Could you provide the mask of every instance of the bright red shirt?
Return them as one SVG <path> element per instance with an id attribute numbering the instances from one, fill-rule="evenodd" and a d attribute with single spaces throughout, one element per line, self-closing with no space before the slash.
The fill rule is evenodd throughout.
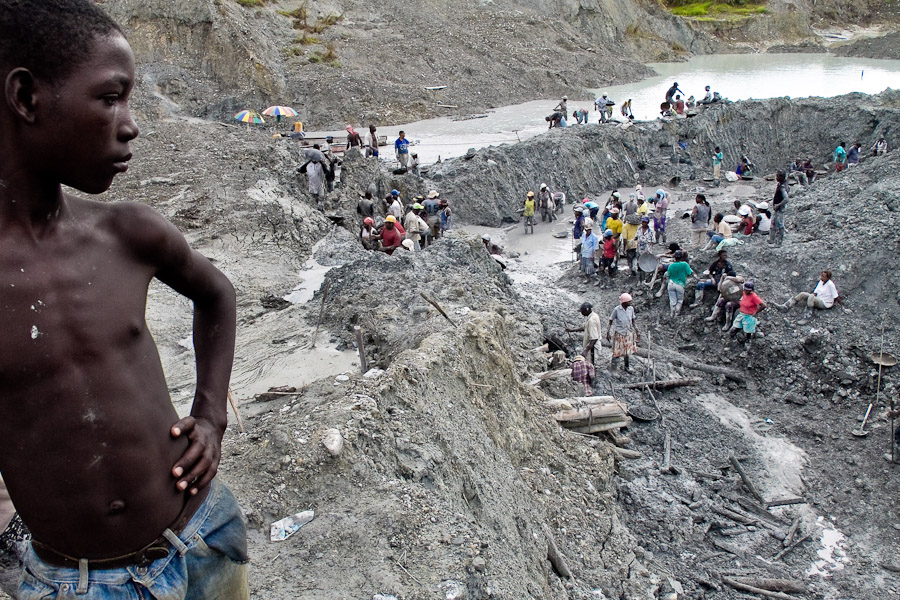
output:
<path id="1" fill-rule="evenodd" d="M 749 293 L 751 294 L 743 294 L 739 304 L 741 312 L 748 315 L 755 315 L 757 312 L 759 307 L 763 302 L 761 298 L 754 292 Z"/>
<path id="2" fill-rule="evenodd" d="M 607 238 L 604 242 L 603 258 L 615 258 L 616 254 L 615 245 L 615 240 L 611 238 Z"/>
<path id="3" fill-rule="evenodd" d="M 382 241 L 383 247 L 399 246 L 402 240 L 399 232 L 396 228 L 390 229 L 386 227 L 382 229 Z M 385 251 L 389 254 L 393 254 L 393 249 Z"/>

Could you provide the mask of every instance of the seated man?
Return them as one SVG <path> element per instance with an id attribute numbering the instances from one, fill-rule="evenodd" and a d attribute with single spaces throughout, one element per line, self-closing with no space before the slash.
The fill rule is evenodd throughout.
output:
<path id="1" fill-rule="evenodd" d="M 700 293 L 695 299 L 694 303 L 690 305 L 690 309 L 699 306 L 703 300 L 707 288 L 717 288 L 719 283 L 724 275 L 734 277 L 736 274 L 731 264 L 727 259 L 727 250 L 722 250 L 717 253 L 717 258 L 709 267 L 707 272 L 708 276 L 698 281 L 696 288 Z"/>
<path id="2" fill-rule="evenodd" d="M 129 144 L 140 133 L 128 107 L 135 79 L 135 60 L 120 27 L 91 0 L 20 0 L 0 8 L 0 68 L 6 91 L 0 112 L 0 248 L 0 390 L 0 470 L 17 511 L 31 532 L 18 600 L 59 597 L 86 600 L 129 597 L 247 599 L 247 544 L 242 512 L 231 493 L 216 477 L 227 420 L 226 402 L 234 352 L 236 320 L 235 291 L 227 277 L 188 244 L 180 232 L 158 212 L 140 203 L 89 200 L 71 193 L 62 185 L 93 195 L 106 191 L 131 158 Z M 180 419 L 171 401 L 157 347 L 145 320 L 148 286 L 156 278 L 193 302 L 193 339 L 197 378 L 191 414 Z"/>
<path id="3" fill-rule="evenodd" d="M 585 357 L 579 354 L 574 357 L 572 364 L 572 377 L 573 381 L 582 384 L 583 394 L 586 396 L 593 396 L 593 384 L 596 372 L 593 364 L 585 360 Z"/>
<path id="4" fill-rule="evenodd" d="M 803 317 L 808 320 L 813 314 L 813 309 L 826 310 L 831 308 L 836 303 L 842 306 L 845 313 L 850 311 L 843 305 L 843 301 L 839 294 L 833 281 L 831 271 L 823 270 L 820 274 L 820 278 L 813 292 L 811 293 L 801 292 L 784 304 L 774 304 L 780 310 L 788 310 L 796 304 L 800 303 L 806 306 Z"/>
<path id="5" fill-rule="evenodd" d="M 730 225 L 724 221 L 724 215 L 721 213 L 717 213 L 713 219 L 713 229 L 707 231 L 707 235 L 709 239 L 703 250 L 707 249 L 711 246 L 719 243 L 724 239 L 731 238 L 733 234 Z"/>
<path id="6" fill-rule="evenodd" d="M 689 262 L 687 250 L 681 249 L 679 243 L 673 242 L 668 244 L 668 251 L 658 256 L 659 262 L 656 270 L 649 284 L 651 294 L 657 278 L 659 278 L 661 283 L 660 290 L 654 296 L 658 298 L 662 296 L 667 284 L 667 274 L 668 266 L 675 262 L 675 254 L 680 251 L 683 252 L 683 262 Z"/>
<path id="7" fill-rule="evenodd" d="M 744 278 L 739 276 L 730 276 L 726 275 L 720 279 L 717 289 L 720 295 L 714 307 L 711 315 L 705 319 L 705 321 L 716 322 L 720 315 L 725 314 L 725 324 L 722 330 L 727 331 L 731 326 L 734 311 L 739 307 L 739 303 L 742 297 L 742 291 Z"/>

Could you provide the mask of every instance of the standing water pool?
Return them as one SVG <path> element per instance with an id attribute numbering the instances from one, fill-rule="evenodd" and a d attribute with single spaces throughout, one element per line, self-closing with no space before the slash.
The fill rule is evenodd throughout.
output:
<path id="1" fill-rule="evenodd" d="M 839 57 L 827 54 L 742 54 L 698 56 L 686 62 L 649 64 L 660 74 L 637 82 L 595 90 L 598 94 L 606 92 L 617 104 L 613 108 L 613 118 L 619 118 L 619 105 L 629 98 L 633 98 L 632 109 L 637 120 L 656 119 L 667 89 L 676 81 L 685 93 L 699 99 L 703 97 L 705 84 L 729 100 L 758 99 L 788 96 L 794 98 L 813 96 L 829 97 L 854 92 L 877 93 L 889 88 L 900 88 L 900 60 L 888 60 Z M 435 118 L 397 126 L 379 126 L 379 132 L 388 136 L 389 145 L 381 155 L 393 160 L 393 142 L 401 128 L 415 144 L 409 151 L 417 152 L 422 164 L 434 163 L 437 159 L 463 155 L 468 149 L 517 142 L 547 131 L 545 120 L 560 99 L 545 99 L 486 111 L 486 117 L 456 120 L 452 117 Z M 589 109 L 591 124 L 599 120 L 591 100 L 569 99 L 568 113 L 578 108 Z M 441 91 L 445 102 L 452 104 L 453 89 Z M 339 139 L 347 135 L 342 131 L 332 132 Z"/>

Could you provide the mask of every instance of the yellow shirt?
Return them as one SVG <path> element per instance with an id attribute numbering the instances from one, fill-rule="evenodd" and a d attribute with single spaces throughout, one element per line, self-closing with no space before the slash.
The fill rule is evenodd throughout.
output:
<path id="1" fill-rule="evenodd" d="M 636 236 L 639 225 L 635 224 L 624 223 L 622 227 L 622 234 L 623 238 L 627 241 L 633 240 Z"/>
<path id="2" fill-rule="evenodd" d="M 612 230 L 614 237 L 618 238 L 621 234 L 623 229 L 623 221 L 609 217 L 606 222 L 606 229 Z"/>
<path id="3" fill-rule="evenodd" d="M 525 200 L 523 216 L 527 217 L 535 215 L 535 202 L 533 198 L 528 198 Z"/>
<path id="4" fill-rule="evenodd" d="M 645 202 L 638 207 L 637 213 L 640 215 L 646 215 L 650 212 L 649 211 L 648 203 Z"/>
<path id="5" fill-rule="evenodd" d="M 726 223 L 723 218 L 716 227 L 715 231 L 722 236 L 727 239 L 732 237 L 732 230 L 730 224 Z"/>

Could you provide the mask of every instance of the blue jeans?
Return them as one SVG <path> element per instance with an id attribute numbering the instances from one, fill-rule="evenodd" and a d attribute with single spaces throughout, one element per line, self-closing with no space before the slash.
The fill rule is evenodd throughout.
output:
<path id="1" fill-rule="evenodd" d="M 247 550 L 246 527 L 239 505 L 225 485 L 214 479 L 208 495 L 181 533 L 173 539 L 178 541 L 167 556 L 144 566 L 132 566 L 115 569 L 87 570 L 82 578 L 78 569 L 51 566 L 41 561 L 30 546 L 24 558 L 23 578 L 18 591 L 17 600 L 69 599 L 79 600 L 247 600 L 249 596 L 247 581 Z"/>

